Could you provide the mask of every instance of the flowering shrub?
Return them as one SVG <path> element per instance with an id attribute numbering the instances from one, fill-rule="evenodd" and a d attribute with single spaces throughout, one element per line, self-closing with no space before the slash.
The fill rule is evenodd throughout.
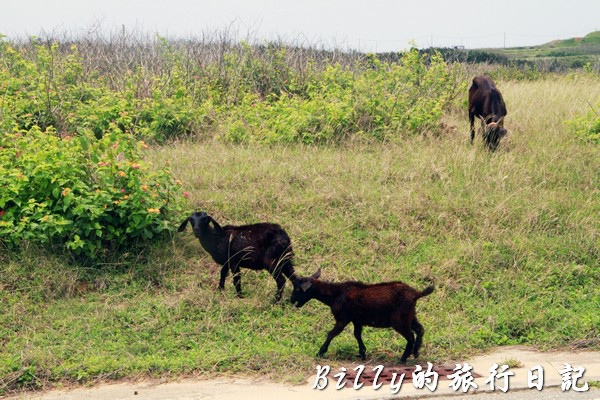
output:
<path id="1" fill-rule="evenodd" d="M 27 242 L 34 243 L 90 258 L 99 258 L 120 250 L 128 250 L 149 240 L 162 237 L 174 230 L 176 219 L 180 216 L 185 201 L 180 182 L 174 179 L 167 166 L 155 170 L 142 159 L 142 150 L 146 145 L 129 135 L 118 132 L 107 133 L 99 140 L 90 131 L 69 135 L 58 135 L 52 127 L 44 131 L 35 126 L 28 130 L 0 135 L 0 241 L 9 247 L 17 247 Z"/>

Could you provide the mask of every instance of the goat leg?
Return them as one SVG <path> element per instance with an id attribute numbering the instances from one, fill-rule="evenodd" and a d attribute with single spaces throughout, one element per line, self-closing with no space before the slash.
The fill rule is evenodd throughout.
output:
<path id="1" fill-rule="evenodd" d="M 275 302 L 280 302 L 283 294 L 284 288 L 286 282 L 285 277 L 282 272 L 282 264 L 279 260 L 275 259 L 268 259 L 265 265 L 265 269 L 267 269 L 273 278 L 276 282 L 277 286 L 277 291 L 275 297 Z"/>
<path id="2" fill-rule="evenodd" d="M 321 347 L 318 353 L 318 356 L 322 356 L 326 353 L 331 342 L 333 338 L 340 334 L 344 329 L 347 326 L 348 322 L 346 322 L 336 321 L 336 322 L 333 328 L 328 334 L 326 340 L 322 346 Z"/>
<path id="3" fill-rule="evenodd" d="M 273 276 L 277 284 L 277 290 L 276 294 L 275 299 L 276 302 L 280 302 L 283 294 L 284 288 L 286 281 L 284 276 L 283 276 L 279 271 L 275 277 L 275 275 Z"/>
<path id="4" fill-rule="evenodd" d="M 393 324 L 393 328 L 405 338 L 407 342 L 404 352 L 400 360 L 400 362 L 404 364 L 407 360 L 410 355 L 413 351 L 415 343 L 414 335 L 412 331 L 408 325 L 403 322 Z"/>
<path id="5" fill-rule="evenodd" d="M 225 263 L 222 267 L 220 273 L 219 289 L 222 290 L 224 289 L 224 286 L 226 278 L 229 272 L 229 267 L 228 263 Z"/>
<path id="6" fill-rule="evenodd" d="M 354 323 L 354 335 L 358 343 L 359 349 L 359 357 L 363 360 L 367 359 L 366 358 L 366 348 L 362 339 L 362 330 L 363 326 L 355 322 Z"/>
<path id="7" fill-rule="evenodd" d="M 236 265 L 231 267 L 233 279 L 233 282 L 236 292 L 238 298 L 242 298 L 244 297 L 242 293 L 240 267 Z"/>
<path id="8" fill-rule="evenodd" d="M 414 346 L 413 353 L 414 357 L 417 358 L 419 357 L 419 351 L 422 344 L 423 334 L 424 336 L 424 330 L 423 326 L 419 323 L 417 319 L 415 319 L 412 323 L 411 329 L 416 333 L 416 338 Z"/>
<path id="9" fill-rule="evenodd" d="M 473 144 L 475 135 L 474 122 L 474 114 L 470 113 L 469 112 L 470 128 L 470 143 Z"/>

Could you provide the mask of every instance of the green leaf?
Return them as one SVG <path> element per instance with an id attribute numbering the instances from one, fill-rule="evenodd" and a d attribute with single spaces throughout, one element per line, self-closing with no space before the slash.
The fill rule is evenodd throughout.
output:
<path id="1" fill-rule="evenodd" d="M 140 224 L 143 220 L 142 216 L 135 214 L 137 215 L 133 215 L 132 218 L 136 226 L 139 226 Z"/>

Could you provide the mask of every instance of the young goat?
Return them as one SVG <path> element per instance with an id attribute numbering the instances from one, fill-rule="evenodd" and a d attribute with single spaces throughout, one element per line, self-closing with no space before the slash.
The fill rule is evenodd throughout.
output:
<path id="1" fill-rule="evenodd" d="M 374 284 L 367 284 L 351 281 L 339 283 L 329 283 L 318 280 L 321 273 L 320 269 L 310 277 L 300 278 L 294 277 L 292 281 L 294 288 L 290 301 L 298 307 L 302 307 L 305 303 L 314 298 L 329 306 L 335 319 L 335 326 L 328 334 L 326 340 L 320 349 L 318 355 L 323 356 L 326 352 L 332 339 L 341 333 L 351 321 L 354 326 L 354 335 L 359 345 L 359 356 L 364 360 L 366 356 L 366 348 L 361 338 L 363 326 L 382 327 L 391 327 L 399 333 L 408 341 L 400 361 L 404 364 L 411 353 L 417 358 L 421 347 L 424 329 L 416 318 L 415 307 L 417 300 L 432 293 L 435 287 L 430 286 L 420 292 L 401 282 L 393 282 Z M 416 340 L 412 332 L 416 332 Z"/>
<path id="2" fill-rule="evenodd" d="M 240 268 L 247 268 L 255 270 L 268 270 L 277 283 L 276 302 L 281 299 L 285 283 L 285 276 L 291 279 L 294 275 L 294 269 L 292 261 L 293 253 L 289 236 L 279 225 L 270 223 L 261 223 L 238 226 L 221 226 L 210 216 L 203 212 L 195 212 L 182 223 L 178 230 L 179 232 L 184 231 L 189 221 L 193 229 L 194 234 L 200 241 L 201 245 L 211 256 L 216 263 L 222 266 L 220 277 L 219 288 L 223 290 L 226 277 L 231 269 L 234 284 L 238 297 L 242 297 Z"/>

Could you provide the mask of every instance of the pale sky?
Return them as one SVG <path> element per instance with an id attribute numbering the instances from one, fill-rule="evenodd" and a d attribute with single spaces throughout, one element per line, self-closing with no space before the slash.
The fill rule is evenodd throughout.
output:
<path id="1" fill-rule="evenodd" d="M 412 1 L 390 0 L 183 0 L 0 0 L 0 33 L 12 37 L 67 32 L 80 34 L 99 24 L 106 31 L 118 31 L 123 25 L 127 29 L 170 37 L 192 38 L 228 29 L 242 39 L 249 37 L 254 40 L 282 39 L 289 42 L 367 51 L 400 51 L 410 46 L 411 41 L 419 47 L 463 45 L 467 48 L 517 46 L 542 44 L 552 40 L 582 36 L 600 28 L 600 0 L 424 0 Z"/>

